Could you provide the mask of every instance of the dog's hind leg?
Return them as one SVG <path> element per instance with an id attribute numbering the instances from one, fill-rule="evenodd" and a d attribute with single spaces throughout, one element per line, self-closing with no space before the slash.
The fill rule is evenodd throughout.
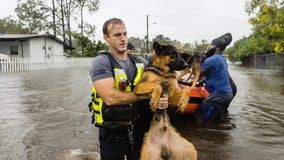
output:
<path id="1" fill-rule="evenodd" d="M 199 79 L 200 75 L 200 71 L 196 71 L 195 69 L 194 74 L 194 79 L 192 83 L 191 90 L 196 86 L 197 82 Z"/>
<path id="2" fill-rule="evenodd" d="M 140 158 L 142 160 L 159 160 L 160 158 L 161 148 L 159 145 L 155 144 L 156 143 L 152 141 L 152 139 L 154 135 L 148 135 L 152 133 L 147 133 L 144 139 L 144 142 L 142 146 Z"/>
<path id="3" fill-rule="evenodd" d="M 193 68 L 192 72 L 193 70 L 194 79 L 192 83 L 191 89 L 193 89 L 196 85 L 198 80 L 199 80 L 201 73 L 201 65 L 198 61 L 197 63 L 194 63 L 192 67 L 193 67 Z"/>
<path id="4" fill-rule="evenodd" d="M 188 73 L 190 71 L 191 67 L 187 67 L 187 68 L 183 70 L 178 74 L 177 79 L 178 80 Z"/>
<path id="5" fill-rule="evenodd" d="M 141 150 L 141 155 L 140 159 L 143 160 L 162 160 L 162 156 L 166 156 L 167 155 L 165 152 L 165 147 L 167 143 L 166 134 L 167 136 L 169 125 L 169 120 L 167 116 L 166 110 L 160 110 L 158 109 L 153 115 L 149 131 L 145 134 L 144 141 Z"/>
<path id="6" fill-rule="evenodd" d="M 169 149 L 170 149 L 172 154 L 173 160 L 197 160 L 197 152 L 193 144 L 188 141 L 184 138 L 177 132 L 175 130 L 173 127 L 171 127 L 169 136 L 168 137 L 168 143 L 167 145 Z"/>
<path id="7" fill-rule="evenodd" d="M 192 69 L 189 71 L 189 75 L 187 79 L 183 81 L 186 82 L 190 79 L 193 74 L 193 70 Z"/>

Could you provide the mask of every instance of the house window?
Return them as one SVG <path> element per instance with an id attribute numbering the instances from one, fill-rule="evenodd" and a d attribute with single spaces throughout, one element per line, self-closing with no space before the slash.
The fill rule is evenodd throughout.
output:
<path id="1" fill-rule="evenodd" d="M 10 46 L 10 54 L 13 55 L 18 55 L 18 46 Z"/>

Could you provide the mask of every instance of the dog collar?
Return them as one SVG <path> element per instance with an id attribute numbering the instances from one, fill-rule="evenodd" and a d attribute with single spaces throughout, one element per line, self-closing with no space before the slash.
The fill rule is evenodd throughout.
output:
<path id="1" fill-rule="evenodd" d="M 175 72 L 167 73 L 166 73 L 162 71 L 157 68 L 153 67 L 148 67 L 144 70 L 146 71 L 150 71 L 156 74 L 165 78 L 176 78 L 176 73 Z"/>

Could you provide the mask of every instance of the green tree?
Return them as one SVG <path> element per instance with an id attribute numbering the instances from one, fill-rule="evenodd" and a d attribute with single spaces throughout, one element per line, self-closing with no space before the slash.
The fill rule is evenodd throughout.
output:
<path id="1" fill-rule="evenodd" d="M 197 41 L 194 42 L 194 46 L 193 51 L 196 52 L 203 53 L 205 51 L 209 44 L 207 41 L 208 40 L 203 40 L 202 38 L 201 43 L 197 43 L 199 42 Z"/>
<path id="2" fill-rule="evenodd" d="M 259 46 L 259 48 L 256 53 L 253 52 L 257 51 L 255 50 L 254 49 L 252 54 L 264 54 L 276 52 L 277 53 L 282 52 L 284 49 L 284 13 L 283 2 L 284 1 L 280 2 L 277 0 L 252 0 L 246 3 L 246 10 L 249 15 L 255 13 L 255 17 L 252 17 L 249 21 L 253 26 L 253 32 L 252 36 L 247 39 L 254 44 L 250 44 L 255 46 L 255 45 Z"/>
<path id="3" fill-rule="evenodd" d="M 157 35 L 156 37 L 151 40 L 153 41 L 149 41 L 149 47 L 151 52 L 152 48 L 152 45 L 154 41 L 158 41 L 159 43 L 166 44 L 170 44 L 175 46 L 182 52 L 204 52 L 208 45 L 209 45 L 207 41 L 202 39 L 200 44 L 197 40 L 194 44 L 188 43 L 186 43 L 184 44 L 177 40 L 172 40 L 168 37 L 166 37 L 163 35 Z M 138 38 L 139 37 L 130 37 L 128 41 L 133 43 L 135 45 L 136 49 L 136 51 L 142 53 L 146 53 L 146 40 Z"/>
<path id="4" fill-rule="evenodd" d="M 20 0 L 19 2 L 16 9 L 15 9 L 17 16 L 18 16 L 20 25 L 21 25 L 26 28 L 28 28 L 30 33 L 37 33 L 43 31 L 47 32 L 50 27 L 50 21 L 49 23 L 48 18 L 50 15 L 50 7 L 46 5 L 44 0 L 27 0 L 27 2 L 23 3 Z"/>
<path id="5" fill-rule="evenodd" d="M 258 13 L 261 9 L 262 11 L 262 5 L 266 5 L 274 7 L 276 7 L 283 3 L 283 1 L 281 2 L 278 1 L 280 0 L 249 0 L 246 2 L 245 9 L 245 10 L 249 15 Z"/>
<path id="6" fill-rule="evenodd" d="M 21 34 L 30 33 L 29 29 L 23 27 L 16 21 L 12 19 L 10 18 L 12 17 L 7 17 L 3 19 L 0 19 L 0 33 L 3 34 Z"/>
<path id="7" fill-rule="evenodd" d="M 133 43 L 133 44 L 135 47 L 136 52 L 141 53 L 145 53 L 146 49 L 146 42 L 144 40 L 137 37 L 129 37 L 128 41 L 132 43 Z"/>
<path id="8" fill-rule="evenodd" d="M 97 11 L 98 10 L 98 6 L 99 2 L 98 0 L 75 0 L 72 2 L 76 5 L 74 6 L 79 9 L 80 15 L 80 23 L 79 27 L 81 30 L 81 35 L 84 36 L 84 23 L 83 19 L 84 8 L 88 8 L 86 9 L 90 12 L 88 13 L 93 13 Z M 82 52 L 84 55 L 84 48 L 82 45 Z"/>
<path id="9" fill-rule="evenodd" d="M 195 49 L 192 48 L 194 48 L 193 44 L 189 43 L 187 43 L 183 44 L 183 45 L 180 49 L 182 50 L 180 51 L 187 52 L 191 52 Z"/>
<path id="10" fill-rule="evenodd" d="M 78 45 L 83 47 L 84 51 L 82 52 L 81 48 L 76 48 L 76 49 L 72 51 L 68 51 L 67 54 L 68 57 L 93 57 L 97 56 L 100 52 L 107 51 L 108 49 L 108 47 L 106 43 L 101 43 L 103 42 L 99 41 L 98 42 L 90 40 L 87 36 L 83 36 L 79 33 L 73 33 L 72 37 L 73 36 Z"/>
<path id="11" fill-rule="evenodd" d="M 176 40 L 174 40 L 170 43 L 179 49 L 180 49 L 184 46 L 183 45 L 180 41 Z"/>
<path id="12" fill-rule="evenodd" d="M 235 61 L 243 60 L 250 56 L 264 54 L 284 52 L 284 10 L 283 1 L 275 0 L 250 0 L 246 2 L 245 11 L 253 17 L 249 19 L 249 22 L 252 26 L 252 34 L 247 37 L 243 37 L 242 39 L 238 40 L 234 43 L 233 47 L 229 48 L 225 51 L 229 56 L 230 60 Z"/>
<path id="13" fill-rule="evenodd" d="M 83 17 L 84 9 L 86 8 L 88 12 L 92 14 L 92 13 L 96 12 L 99 8 L 99 0 L 76 0 L 72 1 L 74 2 L 76 8 L 78 8 L 80 15 L 80 23 L 79 27 L 81 30 L 81 34 L 84 35 L 84 15 Z"/>
<path id="14" fill-rule="evenodd" d="M 78 26 L 81 31 L 82 36 L 84 30 L 85 34 L 90 32 L 94 32 L 94 27 L 90 27 L 90 24 L 85 24 L 85 32 L 83 24 L 84 19 L 83 14 L 85 8 L 90 12 L 88 13 L 93 13 L 98 10 L 98 6 L 99 0 L 49 0 L 48 1 L 44 0 L 19 0 L 19 2 L 16 9 L 15 9 L 21 25 L 25 27 L 30 29 L 30 32 L 36 33 L 43 32 L 49 32 L 49 30 L 53 30 L 54 35 L 62 37 L 63 41 L 69 43 L 70 46 L 72 46 L 72 32 L 77 30 L 79 28 L 71 28 L 71 23 L 75 22 L 71 20 L 80 17 L 80 23 Z"/>
<path id="15" fill-rule="evenodd" d="M 160 35 L 162 34 L 158 35 L 154 38 L 153 39 L 151 45 L 152 47 L 152 43 L 155 41 L 156 41 L 162 44 L 172 44 L 172 40 L 168 37 L 164 37 L 164 35 Z"/>
<path id="16" fill-rule="evenodd" d="M 254 17 L 250 19 L 250 22 L 253 26 L 253 32 L 254 30 L 253 36 L 259 41 L 256 41 L 257 45 L 258 43 L 260 47 L 263 46 L 267 46 L 261 50 L 260 51 L 258 54 L 262 54 L 269 53 L 273 52 L 274 45 L 276 40 L 275 38 L 277 37 L 273 36 L 273 27 L 276 25 L 274 21 L 276 14 L 276 12 L 274 12 L 278 9 L 276 8 L 265 5 L 261 5 L 262 10 Z"/>

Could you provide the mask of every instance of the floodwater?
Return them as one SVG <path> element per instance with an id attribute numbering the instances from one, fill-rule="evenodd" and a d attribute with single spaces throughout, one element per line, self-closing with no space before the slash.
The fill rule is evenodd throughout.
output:
<path id="1" fill-rule="evenodd" d="M 230 73 L 238 88 L 236 97 L 233 100 L 229 108 L 229 116 L 225 119 L 235 126 L 234 128 L 226 130 L 218 129 L 211 129 L 201 128 L 194 125 L 183 119 L 180 121 L 176 122 L 176 126 L 181 133 L 191 142 L 194 144 L 198 152 L 198 158 L 201 160 L 279 160 L 284 158 L 284 73 L 279 71 L 251 69 L 241 67 L 230 64 Z M 188 124 L 189 127 L 184 127 Z"/>
<path id="2" fill-rule="evenodd" d="M 98 160 L 98 129 L 91 124 L 91 114 L 88 110 L 88 105 L 90 98 L 90 87 L 91 85 L 88 66 L 80 68 L 51 69 L 17 73 L 12 73 L 0 74 L 0 159 L 7 160 L 74 160 L 78 158 L 87 160 L 92 158 Z M 237 95 L 230 105 L 227 119 L 234 127 L 230 129 L 209 129 L 195 126 L 193 121 L 185 120 L 188 117 L 182 117 L 180 121 L 178 118 L 174 125 L 181 134 L 193 143 L 198 153 L 199 160 L 279 160 L 284 158 L 284 74 L 278 71 L 249 69 L 230 64 L 230 73 L 238 87 Z"/>

